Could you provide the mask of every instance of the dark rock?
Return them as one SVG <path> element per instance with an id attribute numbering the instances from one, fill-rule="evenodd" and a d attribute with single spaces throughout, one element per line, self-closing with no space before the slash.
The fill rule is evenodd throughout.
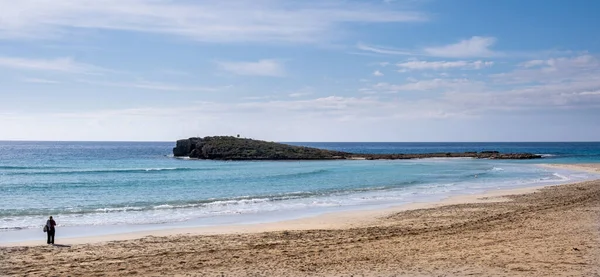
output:
<path id="1" fill-rule="evenodd" d="M 535 159 L 542 158 L 542 156 L 528 153 L 509 153 L 505 154 L 495 154 L 487 158 L 494 159 Z"/>
<path id="2" fill-rule="evenodd" d="M 181 139 L 176 142 L 176 146 L 177 147 L 173 148 L 173 152 L 174 156 L 178 157 L 183 156 L 188 156 L 192 150 L 192 141 L 189 139 Z"/>
<path id="3" fill-rule="evenodd" d="M 192 158 L 202 158 L 203 156 L 202 157 L 202 152 L 197 149 L 193 149 L 189 154 L 189 157 Z"/>
<path id="4" fill-rule="evenodd" d="M 501 153 L 498 151 L 483 151 L 479 153 L 475 152 L 453 153 L 452 152 L 442 153 L 404 154 L 359 154 L 305 147 L 288 145 L 279 143 L 233 137 L 219 136 L 217 137 L 191 138 L 177 141 L 176 146 L 173 150 L 173 154 L 178 157 L 183 156 L 188 156 L 192 158 L 219 160 L 323 160 L 356 159 L 377 160 L 388 159 L 392 160 L 401 159 L 436 158 L 440 157 L 449 158 L 467 157 L 472 158 L 503 159 L 533 159 L 540 158 L 542 156 L 528 153 Z"/>

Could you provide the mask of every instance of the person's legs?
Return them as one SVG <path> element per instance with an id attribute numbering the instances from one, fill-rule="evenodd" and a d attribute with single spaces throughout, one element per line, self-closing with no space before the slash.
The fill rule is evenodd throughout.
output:
<path id="1" fill-rule="evenodd" d="M 51 232 L 49 229 L 47 232 L 47 244 L 50 244 L 51 242 Z"/>
<path id="2" fill-rule="evenodd" d="M 53 230 L 49 232 L 50 236 L 49 241 L 49 243 L 54 244 L 55 230 Z"/>

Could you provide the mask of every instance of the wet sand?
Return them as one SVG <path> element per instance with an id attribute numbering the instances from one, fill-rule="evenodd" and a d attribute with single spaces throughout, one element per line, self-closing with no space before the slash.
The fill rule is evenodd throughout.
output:
<path id="1" fill-rule="evenodd" d="M 56 246 L 26 246 L 4 247 L 0 248 L 0 275 L 17 276 L 213 276 L 485 276 L 600 276 L 600 180 L 573 184 L 547 187 L 534 192 L 530 190 L 513 191 L 512 195 L 502 196 L 497 192 L 478 199 L 457 198 L 436 204 L 421 204 L 419 209 L 409 210 L 404 209 L 336 214 L 285 223 L 248 226 L 240 229 L 222 230 L 171 230 L 168 236 L 148 236 L 136 239 Z M 585 165 L 584 169 L 597 170 L 599 165 Z"/>

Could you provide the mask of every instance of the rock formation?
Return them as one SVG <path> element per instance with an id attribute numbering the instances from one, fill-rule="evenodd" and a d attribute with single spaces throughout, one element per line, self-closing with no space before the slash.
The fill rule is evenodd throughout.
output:
<path id="1" fill-rule="evenodd" d="M 360 154 L 336 151 L 300 146 L 294 146 L 285 144 L 249 139 L 224 136 L 182 139 L 177 141 L 172 153 L 177 157 L 188 157 L 198 159 L 223 160 L 324 160 L 357 159 L 375 160 L 386 159 L 392 160 L 399 159 L 440 158 L 457 158 L 462 157 L 496 159 L 532 159 L 543 158 L 539 155 L 524 153 L 501 153 L 494 151 L 451 153 L 398 154 Z"/>

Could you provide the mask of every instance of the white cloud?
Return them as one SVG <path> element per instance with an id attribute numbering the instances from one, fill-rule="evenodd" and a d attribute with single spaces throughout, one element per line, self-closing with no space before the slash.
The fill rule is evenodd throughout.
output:
<path id="1" fill-rule="evenodd" d="M 233 115 L 258 116 L 269 118 L 275 115 L 285 118 L 313 118 L 322 120 L 324 116 L 335 121 L 345 121 L 351 118 L 357 119 L 408 118 L 436 116 L 442 113 L 433 113 L 429 110 L 415 105 L 418 101 L 404 101 L 396 100 L 392 101 L 373 97 L 350 97 L 328 96 L 302 100 L 282 100 L 258 101 L 235 103 L 202 102 L 192 107 L 166 108 L 151 108 L 110 111 L 109 114 L 126 114 L 140 116 L 150 116 L 154 115 L 167 116 L 179 116 L 183 114 L 199 112 L 203 114 L 215 116 Z"/>
<path id="2" fill-rule="evenodd" d="M 596 109 L 600 108 L 600 98 L 596 91 L 581 91 L 586 86 L 576 87 L 561 85 L 539 85 L 513 89 L 497 91 L 492 90 L 477 92 L 448 92 L 444 98 L 447 104 L 479 114 L 483 114 L 498 111 L 524 111 L 564 109 Z M 594 87 L 599 88 L 600 82 L 596 82 Z"/>
<path id="3" fill-rule="evenodd" d="M 239 75 L 262 76 L 267 76 L 280 77 L 285 75 L 285 70 L 283 64 L 275 60 L 265 59 L 255 62 L 217 62 L 218 66 L 223 70 Z"/>
<path id="4" fill-rule="evenodd" d="M 534 67 L 543 65 L 547 64 L 547 62 L 543 60 L 529 60 L 531 61 L 527 61 L 520 64 L 519 66 L 526 68 Z"/>
<path id="5" fill-rule="evenodd" d="M 376 130 L 393 133 L 391 127 L 403 120 L 410 122 L 415 119 L 440 119 L 464 116 L 461 111 L 454 113 L 429 103 L 395 101 L 366 97 L 342 97 L 331 96 L 304 100 L 230 103 L 216 102 L 198 102 L 188 106 L 166 107 L 148 107 L 97 111 L 43 112 L 39 111 L 23 113 L 0 114 L 0 123 L 8 132 L 2 134 L 2 139 L 21 139 L 31 137 L 48 140 L 152 140 L 171 141 L 192 135 L 214 135 L 241 134 L 246 137 L 271 140 L 288 141 L 295 140 L 306 141 L 373 140 Z M 390 137 L 382 138 L 380 131 L 377 140 L 391 139 Z"/>
<path id="6" fill-rule="evenodd" d="M 22 82 L 31 83 L 48 84 L 57 84 L 61 83 L 61 82 L 53 80 L 44 79 L 38 78 L 22 78 L 21 80 Z"/>
<path id="7" fill-rule="evenodd" d="M 405 50 L 392 48 L 388 47 L 378 46 L 369 45 L 361 43 L 359 43 L 356 47 L 360 50 L 371 52 L 379 54 L 392 55 L 418 55 L 420 54 L 415 51 Z"/>
<path id="8" fill-rule="evenodd" d="M 482 68 L 491 66 L 495 63 L 491 61 L 482 61 L 480 60 L 471 62 L 467 61 L 436 61 L 430 62 L 426 61 L 415 60 L 396 64 L 398 67 L 404 70 L 441 70 L 454 68 L 471 69 L 482 69 Z"/>
<path id="9" fill-rule="evenodd" d="M 600 61 L 595 56 L 587 55 L 556 58 L 545 60 L 534 60 L 521 63 L 516 70 L 500 74 L 492 75 L 493 81 L 477 91 L 466 92 L 462 91 L 453 91 L 446 94 L 445 101 L 459 107 L 483 113 L 497 110 L 504 111 L 515 111 L 539 109 L 549 110 L 554 109 L 600 109 Z M 497 83 L 504 85 L 498 88 Z"/>
<path id="10" fill-rule="evenodd" d="M 421 103 L 424 110 L 430 110 L 435 107 L 450 114 L 461 112 L 461 114 L 480 115 L 497 112 L 516 111 L 530 111 L 534 109 L 596 109 L 600 108 L 600 77 L 590 76 L 579 78 L 564 82 L 557 82 L 547 81 L 543 84 L 504 88 L 500 89 L 482 81 L 474 81 L 466 79 L 430 79 L 422 80 L 410 79 L 405 83 L 400 84 L 380 83 L 360 89 L 361 93 L 383 95 L 387 93 L 412 92 L 435 92 L 435 94 L 420 95 L 416 94 L 407 94 L 410 98 L 425 99 Z M 405 94 L 397 94 L 401 97 Z"/>
<path id="11" fill-rule="evenodd" d="M 383 82 L 375 84 L 371 87 L 363 89 L 363 91 L 368 91 L 388 93 L 395 93 L 403 91 L 417 91 L 446 90 L 456 90 L 460 89 L 464 91 L 470 91 L 482 86 L 481 82 L 476 82 L 466 79 L 445 79 L 438 78 L 434 79 L 420 80 L 409 79 L 407 83 L 399 84 L 392 84 Z"/>
<path id="12" fill-rule="evenodd" d="M 75 31 L 99 29 L 166 34 L 189 38 L 197 41 L 220 42 L 318 42 L 335 38 L 345 23 L 359 22 L 364 23 L 401 22 L 426 21 L 427 17 L 419 12 L 392 10 L 388 5 L 345 2 L 295 1 L 235 1 L 135 0 L 57 0 L 53 1 L 41 0 L 0 0 L 0 17 L 3 21 L 0 25 L 0 37 L 33 39 L 67 37 Z"/>
<path id="13" fill-rule="evenodd" d="M 589 75 L 588 76 L 571 80 L 567 82 L 558 82 L 546 81 L 544 84 L 503 88 L 494 87 L 489 83 L 464 79 L 434 79 L 420 80 L 410 79 L 407 83 L 401 84 L 380 83 L 359 90 L 363 93 L 381 95 L 387 93 L 436 91 L 436 94 L 407 94 L 407 99 L 423 99 L 422 101 L 408 100 L 400 102 L 420 105 L 423 113 L 439 111 L 447 115 L 476 116 L 497 113 L 529 111 L 530 112 L 544 110 L 548 112 L 553 112 L 558 109 L 569 110 L 600 109 L 600 77 Z M 401 104 L 395 103 L 400 108 L 405 108 Z M 398 94 L 401 100 L 404 94 Z"/>
<path id="14" fill-rule="evenodd" d="M 163 69 L 155 71 L 157 74 L 164 75 L 174 76 L 185 77 L 192 76 L 192 74 L 188 72 L 180 70 L 170 69 Z"/>
<path id="15" fill-rule="evenodd" d="M 232 86 L 211 87 L 193 86 L 188 86 L 175 84 L 171 84 L 156 82 L 141 81 L 133 82 L 109 82 L 86 80 L 78 80 L 78 82 L 93 85 L 116 87 L 129 88 L 149 90 L 166 91 L 187 91 L 210 92 L 214 92 L 226 89 Z"/>
<path id="16" fill-rule="evenodd" d="M 378 77 L 383 76 L 385 75 L 381 72 L 382 71 L 376 70 L 371 74 Z"/>
<path id="17" fill-rule="evenodd" d="M 467 58 L 488 57 L 501 56 L 501 53 L 493 51 L 489 48 L 496 42 L 496 39 L 492 37 L 486 37 L 474 36 L 469 39 L 462 40 L 457 43 L 442 46 L 426 47 L 422 49 L 412 50 L 400 49 L 383 46 L 376 46 L 359 43 L 356 47 L 360 50 L 379 54 L 390 55 L 421 56 L 446 57 L 449 58 Z"/>
<path id="18" fill-rule="evenodd" d="M 598 58 L 588 54 L 572 57 L 567 57 L 553 58 L 545 60 L 532 60 L 524 62 L 518 65 L 521 67 L 527 68 L 538 67 L 545 67 L 545 71 L 552 71 L 556 70 L 560 68 L 585 68 L 583 67 L 591 68 L 595 68 L 599 66 Z"/>
<path id="19" fill-rule="evenodd" d="M 113 110 L 91 110 L 54 112 L 6 110 L 0 111 L 0 123 L 6 131 L 2 139 L 25 139 L 29 138 L 63 140 L 114 140 L 118 139 L 139 140 L 173 140 L 191 135 L 242 134 L 248 137 L 286 141 L 297 140 L 306 141 L 341 140 L 397 140 L 403 138 L 405 133 L 419 127 L 418 132 L 434 132 L 428 135 L 415 136 L 415 140 L 432 140 L 431 136 L 449 138 L 457 134 L 455 123 L 460 122 L 467 124 L 469 130 L 479 129 L 480 133 L 497 132 L 496 126 L 490 126 L 487 115 L 505 114 L 518 118 L 518 122 L 511 123 L 503 132 L 510 132 L 511 128 L 526 128 L 518 124 L 527 118 L 518 112 L 544 110 L 549 114 L 557 114 L 558 110 L 587 110 L 598 111 L 600 107 L 600 79 L 587 80 L 587 84 L 550 84 L 519 88 L 495 90 L 475 82 L 452 80 L 411 80 L 409 85 L 422 89 L 436 87 L 444 89 L 443 93 L 431 94 L 427 97 L 394 95 L 382 95 L 378 97 L 351 97 L 329 96 L 305 99 L 272 100 L 258 97 L 253 101 L 231 102 L 194 102 L 186 106 L 133 108 Z M 409 86 L 380 83 L 377 89 L 409 89 Z M 480 116 L 484 125 L 472 126 L 468 120 L 477 120 Z M 532 125 L 529 133 L 536 133 L 537 127 Z M 587 136 L 598 135 L 597 131 L 589 131 Z M 455 89 L 453 82 L 459 84 L 460 89 Z M 434 129 L 431 123 L 440 123 Z M 499 139 L 492 135 L 488 140 Z M 504 123 L 506 118 L 499 117 Z"/>
<path id="20" fill-rule="evenodd" d="M 523 83 L 556 82 L 563 82 L 568 81 L 600 78 L 600 61 L 597 57 L 590 55 L 579 55 L 581 56 L 555 58 L 544 60 L 533 60 L 524 62 L 519 64 L 519 68 L 511 72 L 496 74 L 491 77 L 498 81 L 508 83 Z"/>
<path id="21" fill-rule="evenodd" d="M 39 59 L 9 57 L 8 57 L 0 57 L 0 67 L 24 70 L 51 71 L 69 73 L 94 74 L 110 71 L 103 68 L 88 64 L 78 62 L 71 58 Z"/>
<path id="22" fill-rule="evenodd" d="M 270 99 L 274 98 L 273 95 L 264 95 L 262 96 L 246 96 L 241 98 L 241 99 L 246 100 L 261 100 Z"/>
<path id="23" fill-rule="evenodd" d="M 386 67 L 392 63 L 389 62 L 375 62 L 371 63 L 368 63 L 368 66 L 375 66 L 382 67 Z"/>
<path id="24" fill-rule="evenodd" d="M 295 92 L 288 94 L 289 97 L 296 98 L 310 95 L 314 94 L 314 90 L 313 92 L 312 88 L 305 88 L 300 90 L 299 90 Z"/>
<path id="25" fill-rule="evenodd" d="M 581 95 L 600 95 L 600 90 L 596 90 L 598 91 L 585 91 L 578 93 Z"/>
<path id="26" fill-rule="evenodd" d="M 429 55 L 433 56 L 458 58 L 465 57 L 489 57 L 498 56 L 499 54 L 489 49 L 496 41 L 496 39 L 492 37 L 486 37 L 474 36 L 469 39 L 462 40 L 457 43 L 443 46 L 434 47 L 430 47 L 424 48 L 424 52 Z"/>

